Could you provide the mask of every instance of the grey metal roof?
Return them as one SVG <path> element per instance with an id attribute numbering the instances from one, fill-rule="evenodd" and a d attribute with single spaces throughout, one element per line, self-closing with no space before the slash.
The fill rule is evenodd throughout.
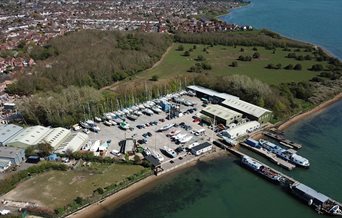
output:
<path id="1" fill-rule="evenodd" d="M 221 104 L 238 110 L 251 115 L 258 118 L 264 114 L 272 111 L 270 111 L 266 109 L 255 105 L 247 102 L 240 99 L 234 98 L 226 98 Z"/>
<path id="2" fill-rule="evenodd" d="M 23 151 L 24 153 L 24 150 L 19 148 L 11 147 L 0 147 L 0 158 L 16 158 L 18 154 L 22 153 Z"/>
<path id="3" fill-rule="evenodd" d="M 240 113 L 227 108 L 216 104 L 211 104 L 204 108 L 203 107 L 203 111 L 213 115 L 213 116 L 218 117 L 222 119 L 227 121 L 231 121 L 235 119 L 235 118 L 242 117 L 242 114 Z"/>
<path id="4" fill-rule="evenodd" d="M 211 143 L 207 142 L 205 142 L 203 143 L 198 145 L 192 148 L 192 149 L 194 152 L 202 150 L 204 148 L 211 146 Z"/>
<path id="5" fill-rule="evenodd" d="M 149 161 L 153 166 L 159 166 L 161 164 L 160 161 L 151 155 L 149 155 L 144 158 Z"/>
<path id="6" fill-rule="evenodd" d="M 230 98 L 237 98 L 238 100 L 238 97 L 225 93 L 216 92 L 216 91 L 203 87 L 194 85 L 189 85 L 191 86 L 187 86 L 187 88 L 192 90 L 206 94 L 206 95 L 219 97 L 223 99 Z"/>
<path id="7" fill-rule="evenodd" d="M 330 198 L 325 195 L 316 191 L 313 189 L 301 183 L 300 183 L 294 187 L 298 188 L 297 189 L 318 200 L 323 203 L 324 202 L 328 200 Z"/>
<path id="8" fill-rule="evenodd" d="M 23 128 L 17 125 L 11 124 L 0 125 L 0 143 L 3 143 L 7 141 L 11 138 L 13 137 L 23 129 Z"/>

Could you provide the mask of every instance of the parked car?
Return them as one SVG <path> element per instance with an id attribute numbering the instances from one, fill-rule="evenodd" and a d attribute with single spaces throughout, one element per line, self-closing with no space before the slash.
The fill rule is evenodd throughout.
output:
<path id="1" fill-rule="evenodd" d="M 165 122 L 165 119 L 159 119 L 160 122 Z"/>
<path id="2" fill-rule="evenodd" d="M 152 136 L 152 133 L 150 132 L 145 133 L 150 137 Z"/>
<path id="3" fill-rule="evenodd" d="M 136 126 L 138 129 L 146 128 L 145 127 L 145 125 L 140 124 Z"/>

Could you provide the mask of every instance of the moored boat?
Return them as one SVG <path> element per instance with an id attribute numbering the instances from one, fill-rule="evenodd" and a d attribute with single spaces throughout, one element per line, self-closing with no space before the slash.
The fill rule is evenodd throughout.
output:
<path id="1" fill-rule="evenodd" d="M 164 146 L 163 149 L 170 157 L 175 158 L 177 155 L 177 153 L 172 149 L 166 146 Z"/>

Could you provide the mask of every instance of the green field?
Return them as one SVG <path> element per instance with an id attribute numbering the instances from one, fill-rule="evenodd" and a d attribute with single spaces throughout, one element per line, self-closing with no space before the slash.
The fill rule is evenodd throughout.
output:
<path id="1" fill-rule="evenodd" d="M 65 171 L 50 171 L 34 177 L 20 184 L 14 189 L 5 195 L 5 198 L 10 200 L 36 202 L 53 209 L 65 206 L 79 196 L 84 198 L 91 195 L 95 189 L 100 187 L 104 188 L 109 185 L 117 183 L 134 174 L 140 172 L 145 169 L 141 166 L 135 165 L 111 164 L 112 165 L 94 163 L 89 167 L 80 167 L 75 170 Z"/>
<path id="2" fill-rule="evenodd" d="M 317 72 L 307 70 L 314 64 L 320 63 L 324 66 L 326 66 L 326 62 L 318 62 L 313 59 L 300 61 L 286 57 L 290 52 L 294 52 L 294 49 L 290 51 L 285 51 L 281 48 L 277 48 L 274 55 L 272 50 L 268 50 L 262 47 L 257 47 L 257 52 L 261 53 L 259 59 L 254 59 L 250 62 L 239 61 L 237 60 L 240 55 L 244 56 L 248 55 L 252 56 L 254 52 L 253 47 L 238 46 L 235 48 L 231 46 L 225 46 L 217 45 L 213 47 L 206 45 L 196 45 L 196 49 L 193 50 L 188 57 L 184 56 L 183 55 L 186 50 L 193 48 L 193 44 L 182 44 L 184 47 L 184 51 L 177 51 L 177 49 L 180 43 L 175 43 L 159 64 L 153 68 L 138 74 L 137 77 L 140 78 L 149 79 L 154 75 L 158 75 L 160 79 L 166 79 L 174 77 L 175 75 L 190 74 L 197 74 L 186 72 L 198 61 L 194 60 L 200 55 L 204 56 L 206 60 L 205 62 L 210 64 L 212 66 L 212 70 L 204 71 L 201 73 L 205 73 L 217 75 L 222 75 L 243 74 L 260 80 L 270 84 L 275 84 L 290 82 L 306 81 L 317 75 Z M 301 71 L 282 69 L 289 64 L 294 65 L 299 64 L 303 65 Z M 269 63 L 274 65 L 281 64 L 283 68 L 278 70 L 265 68 Z M 304 48 L 299 52 L 295 52 L 297 55 L 309 55 L 313 57 L 312 52 L 304 52 Z M 238 67 L 234 67 L 228 66 L 234 61 L 238 61 Z M 202 50 L 206 48 L 208 53 Z M 243 48 L 243 53 L 239 50 Z"/>

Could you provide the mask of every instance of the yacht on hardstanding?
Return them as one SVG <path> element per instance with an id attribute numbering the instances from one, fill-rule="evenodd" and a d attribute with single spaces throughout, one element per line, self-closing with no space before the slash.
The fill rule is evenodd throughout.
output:
<path id="1" fill-rule="evenodd" d="M 153 151 L 152 156 L 159 160 L 160 162 L 164 161 L 164 157 L 158 152 L 157 151 Z"/>
<path id="2" fill-rule="evenodd" d="M 175 158 L 177 155 L 177 153 L 172 149 L 166 146 L 164 146 L 163 150 L 170 156 L 173 158 Z"/>
<path id="3" fill-rule="evenodd" d="M 193 137 L 194 136 L 189 136 L 185 137 L 181 139 L 177 140 L 179 141 L 179 143 L 183 144 L 190 141 Z"/>
<path id="4" fill-rule="evenodd" d="M 175 124 L 171 123 L 173 124 L 169 124 L 162 127 L 158 130 L 160 132 L 165 131 L 173 127 Z"/>
<path id="5" fill-rule="evenodd" d="M 163 111 L 159 109 L 159 108 L 155 106 L 151 108 L 153 112 L 157 113 L 158 114 L 162 112 Z"/>

